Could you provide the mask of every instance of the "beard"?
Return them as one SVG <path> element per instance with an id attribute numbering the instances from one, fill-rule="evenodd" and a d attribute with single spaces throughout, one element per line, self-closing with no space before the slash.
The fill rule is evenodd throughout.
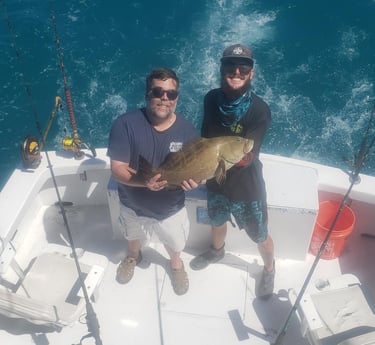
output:
<path id="1" fill-rule="evenodd" d="M 245 82 L 243 86 L 237 89 L 232 89 L 228 84 L 224 76 L 222 76 L 221 81 L 221 87 L 224 94 L 228 100 L 232 100 L 238 98 L 247 92 L 251 87 L 251 79 L 249 79 Z"/>
<path id="2" fill-rule="evenodd" d="M 176 106 L 176 104 L 171 104 L 170 100 L 166 102 L 162 101 L 148 100 L 147 106 L 146 107 L 146 111 L 147 117 L 149 121 L 152 125 L 159 125 L 165 123 L 171 118 L 172 118 L 175 112 Z M 160 109 L 160 106 L 164 106 L 167 108 L 163 109 Z"/>

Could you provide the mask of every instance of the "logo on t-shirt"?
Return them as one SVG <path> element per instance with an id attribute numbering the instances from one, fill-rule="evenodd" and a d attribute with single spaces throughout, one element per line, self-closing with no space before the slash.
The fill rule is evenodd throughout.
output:
<path id="1" fill-rule="evenodd" d="M 169 147 L 169 151 L 172 152 L 177 152 L 181 150 L 183 145 L 183 143 L 181 142 L 171 142 Z"/>

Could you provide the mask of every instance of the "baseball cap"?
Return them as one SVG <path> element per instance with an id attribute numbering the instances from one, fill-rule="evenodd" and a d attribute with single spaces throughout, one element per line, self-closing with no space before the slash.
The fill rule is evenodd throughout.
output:
<path id="1" fill-rule="evenodd" d="M 244 45 L 240 44 L 235 44 L 230 46 L 225 49 L 222 56 L 221 61 L 222 62 L 233 59 L 238 58 L 249 60 L 249 61 L 252 65 L 254 62 L 251 49 L 248 47 Z"/>

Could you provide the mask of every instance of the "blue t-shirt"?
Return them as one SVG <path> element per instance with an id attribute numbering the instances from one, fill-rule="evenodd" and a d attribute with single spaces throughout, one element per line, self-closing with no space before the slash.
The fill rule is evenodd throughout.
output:
<path id="1" fill-rule="evenodd" d="M 117 118 L 113 124 L 110 134 L 107 154 L 111 159 L 129 163 L 130 168 L 138 170 L 138 160 L 140 155 L 155 167 L 159 167 L 170 152 L 176 152 L 180 150 L 184 144 L 198 137 L 198 133 L 192 124 L 184 118 L 178 115 L 173 125 L 164 131 L 157 131 L 149 122 L 146 115 L 146 110 L 142 108 L 124 114 Z M 184 206 L 185 195 L 183 190 L 170 191 L 165 189 L 156 192 L 152 191 L 145 187 L 134 187 L 118 183 L 118 188 L 120 200 L 124 205 L 134 210 L 138 215 L 150 217 L 160 220 L 164 219 L 174 214 Z"/>

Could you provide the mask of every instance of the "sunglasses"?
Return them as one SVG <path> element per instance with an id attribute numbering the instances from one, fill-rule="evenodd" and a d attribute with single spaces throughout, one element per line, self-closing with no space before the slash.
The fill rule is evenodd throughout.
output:
<path id="1" fill-rule="evenodd" d="M 165 90 L 161 87 L 154 87 L 149 91 L 149 95 L 153 98 L 162 98 L 164 94 L 166 94 L 168 99 L 171 100 L 175 100 L 178 96 L 178 91 L 176 90 L 170 89 L 172 90 Z"/>
<path id="2" fill-rule="evenodd" d="M 237 68 L 241 76 L 244 76 L 249 74 L 252 69 L 252 66 L 239 64 L 227 63 L 223 65 L 223 69 L 224 73 L 230 75 L 235 75 L 237 72 Z"/>

